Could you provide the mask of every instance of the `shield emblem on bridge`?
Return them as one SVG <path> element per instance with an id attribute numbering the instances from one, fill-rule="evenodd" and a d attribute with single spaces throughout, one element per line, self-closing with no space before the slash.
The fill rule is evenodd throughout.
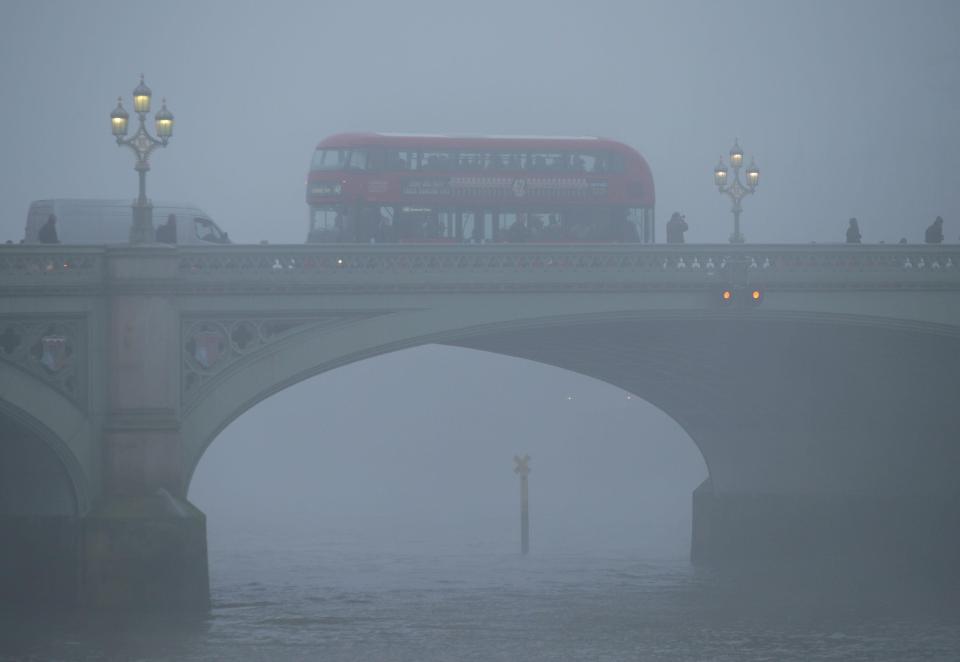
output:
<path id="1" fill-rule="evenodd" d="M 41 364 L 51 373 L 59 372 L 66 364 L 67 360 L 67 338 L 62 335 L 50 335 L 41 337 L 41 354 L 39 360 Z"/>
<path id="2" fill-rule="evenodd" d="M 193 357 L 203 368 L 208 369 L 215 365 L 222 355 L 225 344 L 225 340 L 222 334 L 217 331 L 207 330 L 202 330 L 194 334 L 193 339 Z"/>

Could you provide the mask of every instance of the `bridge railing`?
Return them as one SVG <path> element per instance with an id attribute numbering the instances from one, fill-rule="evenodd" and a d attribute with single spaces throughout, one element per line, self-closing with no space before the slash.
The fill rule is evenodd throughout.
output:
<path id="1" fill-rule="evenodd" d="M 730 245 L 481 245 L 329 245 L 232 247 L 221 251 L 183 247 L 179 252 L 179 272 L 184 280 L 196 285 L 217 283 L 228 285 L 284 283 L 335 287 L 367 285 L 379 289 L 399 289 L 429 284 L 432 288 L 506 285 L 540 287 L 553 283 L 563 287 L 579 283 L 591 287 L 689 288 L 731 281 L 761 282 L 775 287 L 957 287 L 960 283 L 960 246 Z"/>
<path id="2" fill-rule="evenodd" d="M 674 289 L 697 288 L 725 282 L 752 282 L 778 288 L 960 288 L 960 245 L 663 245 L 651 246 L 615 244 L 573 245 L 345 245 L 328 244 L 320 245 L 242 245 L 207 247 L 152 247 L 0 246 L 0 291 L 12 294 L 46 293 L 102 287 L 112 278 L 111 260 L 122 259 L 128 264 L 164 262 L 170 264 L 154 282 L 159 287 L 251 291 L 298 288 L 319 290 L 345 288 L 388 290 L 410 289 L 569 288 L 607 289 L 634 288 Z"/>
<path id="3" fill-rule="evenodd" d="M 0 290 L 8 292 L 22 291 L 26 294 L 38 289 L 50 292 L 100 286 L 104 278 L 104 248 L 85 246 L 40 246 L 0 245 Z"/>

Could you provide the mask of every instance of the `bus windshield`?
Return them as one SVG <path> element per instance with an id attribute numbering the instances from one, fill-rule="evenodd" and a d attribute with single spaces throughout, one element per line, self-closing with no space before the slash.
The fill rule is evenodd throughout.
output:
<path id="1" fill-rule="evenodd" d="M 328 149 L 324 150 L 316 150 L 311 165 L 312 170 L 327 171 L 347 170 L 354 169 L 363 170 L 367 168 L 367 153 L 365 150 L 353 149 Z"/>

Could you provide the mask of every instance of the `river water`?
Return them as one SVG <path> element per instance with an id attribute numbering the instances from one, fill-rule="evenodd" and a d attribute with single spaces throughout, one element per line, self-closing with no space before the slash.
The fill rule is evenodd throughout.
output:
<path id="1" fill-rule="evenodd" d="M 855 573 L 820 571 L 800 575 L 782 568 L 775 573 L 753 569 L 732 574 L 692 568 L 684 559 L 653 559 L 624 548 L 536 551 L 526 558 L 504 545 L 473 540 L 437 545 L 418 540 L 376 544 L 347 535 L 326 537 L 322 544 L 305 538 L 280 540 L 249 535 L 228 539 L 212 537 L 210 555 L 213 609 L 202 619 L 9 613 L 0 616 L 0 660 L 211 660 L 425 662 L 435 661 L 526 662 L 653 660 L 960 660 L 960 613 L 954 592 L 944 586 L 885 582 Z"/>

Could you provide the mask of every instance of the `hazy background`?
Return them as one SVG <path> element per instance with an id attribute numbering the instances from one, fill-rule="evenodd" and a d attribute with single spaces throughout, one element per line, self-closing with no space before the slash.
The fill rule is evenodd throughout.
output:
<path id="1" fill-rule="evenodd" d="M 687 214 L 690 242 L 724 242 L 731 231 L 729 203 L 712 185 L 712 168 L 736 138 L 762 170 L 759 192 L 744 202 L 743 230 L 749 242 L 842 241 L 848 216 L 858 216 L 865 241 L 922 240 L 923 230 L 939 213 L 949 242 L 960 236 L 960 125 L 956 118 L 960 89 L 960 2 L 938 2 L 529 2 L 485 0 L 470 2 L 18 2 L 0 1 L 0 239 L 19 240 L 30 200 L 47 197 L 133 197 L 137 193 L 132 153 L 113 144 L 108 117 L 120 95 L 129 111 L 139 73 L 176 116 L 174 140 L 154 155 L 147 193 L 154 199 L 192 202 L 207 210 L 237 242 L 300 243 L 306 235 L 305 175 L 314 144 L 329 134 L 350 130 L 462 133 L 600 135 L 624 141 L 644 153 L 655 175 L 659 228 L 675 209 Z M 532 454 L 533 549 L 604 542 L 646 546 L 653 553 L 682 553 L 689 533 L 689 495 L 706 471 L 691 440 L 663 414 L 607 385 L 544 366 L 446 348 L 423 348 L 367 361 L 316 378 L 260 404 L 224 431 L 199 466 L 190 497 L 210 515 L 211 545 L 223 529 L 341 528 L 348 537 L 379 531 L 392 540 L 449 540 L 475 534 L 479 544 L 512 545 L 516 540 L 517 483 L 510 461 L 516 451 Z"/>

